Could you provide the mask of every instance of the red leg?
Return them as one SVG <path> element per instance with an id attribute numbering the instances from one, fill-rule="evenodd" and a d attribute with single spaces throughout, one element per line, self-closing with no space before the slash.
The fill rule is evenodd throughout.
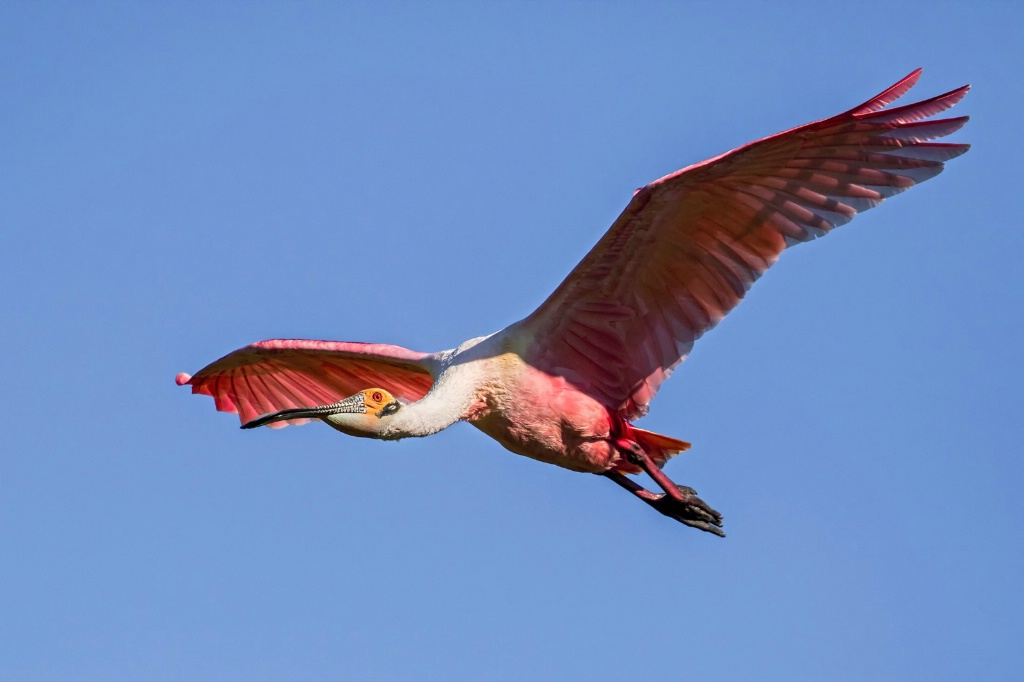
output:
<path id="1" fill-rule="evenodd" d="M 692 488 L 677 485 L 654 463 L 641 446 L 633 441 L 622 440 L 616 444 L 624 451 L 628 459 L 642 468 L 665 490 L 664 494 L 652 493 L 619 472 L 609 471 L 602 474 L 627 490 L 663 514 L 692 527 L 724 537 L 724 532 L 719 528 L 722 524 L 722 515 L 701 500 Z"/>
<path id="2" fill-rule="evenodd" d="M 603 475 L 644 501 L 648 503 L 653 503 L 664 497 L 664 493 L 652 493 L 624 475 L 616 471 L 605 471 Z"/>
<path id="3" fill-rule="evenodd" d="M 669 495 L 679 501 L 683 501 L 683 494 L 677 489 L 679 488 L 651 459 L 639 444 L 634 441 L 620 440 L 617 444 L 620 449 L 624 450 L 629 461 L 639 466 Z"/>

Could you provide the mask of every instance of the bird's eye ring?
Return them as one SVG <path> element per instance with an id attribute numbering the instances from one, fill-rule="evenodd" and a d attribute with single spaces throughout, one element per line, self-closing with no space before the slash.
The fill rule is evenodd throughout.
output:
<path id="1" fill-rule="evenodd" d="M 374 392 L 371 397 L 373 401 L 377 402 L 381 402 L 383 397 L 381 393 L 379 392 Z"/>

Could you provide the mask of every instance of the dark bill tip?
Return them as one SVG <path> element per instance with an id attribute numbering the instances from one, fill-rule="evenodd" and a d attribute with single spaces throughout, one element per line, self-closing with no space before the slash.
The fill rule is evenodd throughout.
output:
<path id="1" fill-rule="evenodd" d="M 303 408 L 295 408 L 262 415 L 241 425 L 240 429 L 252 429 L 272 423 L 289 419 L 306 418 L 314 418 L 322 416 L 322 412 L 315 409 Z"/>
<path id="2" fill-rule="evenodd" d="M 292 419 L 321 419 L 332 414 L 347 413 L 365 413 L 365 406 L 362 394 L 356 394 L 337 402 L 327 405 L 287 409 L 263 415 L 241 425 L 240 429 L 252 429 L 272 423 Z"/>

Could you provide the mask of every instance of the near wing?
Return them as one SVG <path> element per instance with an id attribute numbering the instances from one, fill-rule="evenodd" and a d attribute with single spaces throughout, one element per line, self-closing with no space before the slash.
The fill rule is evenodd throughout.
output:
<path id="1" fill-rule="evenodd" d="M 754 281 L 777 260 L 787 246 L 819 237 L 885 199 L 943 171 L 943 162 L 967 152 L 969 145 L 926 142 L 953 133 L 966 123 L 968 116 L 928 121 L 921 120 L 950 108 L 966 94 L 969 85 L 918 103 L 885 110 L 886 106 L 907 92 L 920 77 L 920 68 L 871 100 L 842 114 L 768 137 L 656 180 L 638 191 L 612 227 L 555 291 L 520 327 L 532 340 L 525 359 L 538 368 L 563 376 L 628 419 L 642 416 L 663 380 L 688 355 L 694 342 L 737 305 Z"/>
<path id="2" fill-rule="evenodd" d="M 367 388 L 382 387 L 397 397 L 410 402 L 419 400 L 429 391 L 433 383 L 431 371 L 433 356 L 392 345 L 343 342 L 277 339 L 258 342 L 232 352 L 202 369 L 194 376 L 182 373 L 175 378 L 179 385 L 191 384 L 193 394 L 205 394 L 214 397 L 217 410 L 238 413 L 243 424 L 261 415 L 286 409 L 330 404 Z M 270 424 L 271 428 L 306 423 L 306 418 Z"/>

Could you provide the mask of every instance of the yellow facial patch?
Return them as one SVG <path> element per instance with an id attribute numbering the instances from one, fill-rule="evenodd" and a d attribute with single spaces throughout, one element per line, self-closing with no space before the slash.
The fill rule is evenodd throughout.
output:
<path id="1" fill-rule="evenodd" d="M 366 412 L 375 414 L 381 411 L 384 406 L 396 400 L 392 394 L 385 390 L 380 388 L 371 388 L 362 391 Z"/>

